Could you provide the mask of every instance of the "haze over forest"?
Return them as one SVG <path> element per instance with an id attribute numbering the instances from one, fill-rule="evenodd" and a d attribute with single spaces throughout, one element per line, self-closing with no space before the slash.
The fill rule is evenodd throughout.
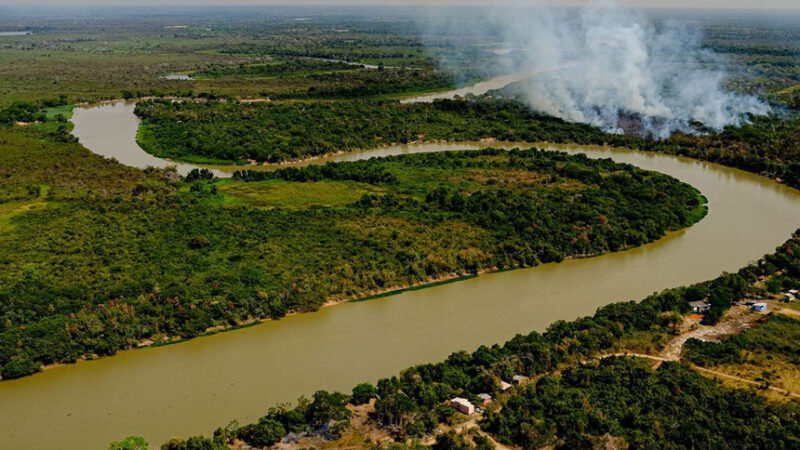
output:
<path id="1" fill-rule="evenodd" d="M 475 5 L 486 6 L 486 2 L 474 0 L 433 0 L 429 1 L 413 0 L 390 0 L 386 1 L 370 0 L 259 0 L 169 0 L 165 1 L 145 0 L 69 0 L 65 1 L 43 0 L 27 0 L 24 6 L 52 5 L 64 6 L 81 5 L 106 6 L 123 6 L 127 7 L 141 5 L 176 6 L 210 5 L 219 6 L 248 5 L 326 5 L 349 4 L 386 5 L 417 5 L 421 6 L 442 5 Z M 710 8 L 733 9 L 749 9 L 754 8 L 753 2 L 742 0 L 719 1 L 715 0 L 701 0 L 697 1 L 683 0 L 628 0 L 615 2 L 624 6 L 656 8 Z M 526 5 L 541 4 L 553 6 L 579 6 L 593 2 L 585 0 L 561 0 L 535 1 L 503 0 L 496 2 L 492 2 L 492 6 L 515 5 Z M 800 4 L 794 0 L 768 0 L 758 3 L 757 9 L 800 9 Z M 22 6 L 18 0 L 0 0 L 0 6 Z"/>

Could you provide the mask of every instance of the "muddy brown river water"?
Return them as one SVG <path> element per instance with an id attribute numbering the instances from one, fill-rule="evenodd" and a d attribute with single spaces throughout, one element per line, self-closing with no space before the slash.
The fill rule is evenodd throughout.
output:
<path id="1" fill-rule="evenodd" d="M 504 341 L 518 333 L 542 330 L 554 321 L 591 314 L 600 306 L 620 300 L 640 299 L 655 291 L 713 278 L 724 271 L 734 271 L 776 248 L 800 225 L 800 193 L 762 177 L 708 163 L 645 152 L 561 145 L 560 150 L 618 161 L 669 174 L 698 188 L 709 199 L 710 215 L 694 226 L 633 250 L 523 270 L 484 275 L 476 278 L 361 303 L 351 303 L 169 346 L 122 352 L 113 357 L 55 368 L 30 377 L 0 383 L 0 448 L 103 449 L 109 441 L 129 435 L 143 435 L 155 446 L 176 435 L 208 434 L 233 418 L 245 423 L 261 417 L 268 407 L 320 389 L 347 390 L 361 381 L 374 381 L 414 364 L 441 360 L 451 352 Z M 129 104 L 118 103 L 74 111 L 75 134 L 90 150 L 136 167 L 170 164 L 144 153 L 133 141 L 138 123 Z M 402 146 L 348 154 L 312 161 L 349 160 L 398 153 L 476 148 L 474 144 Z"/>

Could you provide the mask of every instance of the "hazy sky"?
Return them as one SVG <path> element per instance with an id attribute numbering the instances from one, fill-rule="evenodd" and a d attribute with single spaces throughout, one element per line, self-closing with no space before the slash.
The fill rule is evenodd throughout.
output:
<path id="1" fill-rule="evenodd" d="M 67 6 L 72 4 L 81 5 L 125 6 L 148 5 L 179 5 L 184 6 L 197 5 L 266 5 L 277 4 L 290 5 L 355 3 L 372 4 L 406 4 L 410 5 L 455 4 L 475 4 L 484 6 L 507 3 L 523 4 L 528 3 L 541 3 L 567 5 L 578 5 L 587 3 L 587 0 L 532 0 L 528 1 L 520 0 L 21 0 L 0 0 L 0 6 L 19 6 L 54 5 Z M 617 3 L 629 6 L 650 7 L 660 7 L 743 8 L 800 9 L 800 0 L 761 0 L 756 3 L 751 0 L 618 0 Z"/>

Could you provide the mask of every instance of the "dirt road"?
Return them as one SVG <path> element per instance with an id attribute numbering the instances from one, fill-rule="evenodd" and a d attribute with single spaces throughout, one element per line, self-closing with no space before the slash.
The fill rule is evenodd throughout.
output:
<path id="1" fill-rule="evenodd" d="M 636 357 L 655 361 L 654 368 L 659 367 L 661 363 L 669 361 L 679 361 L 685 344 L 688 340 L 693 338 L 709 342 L 718 342 L 722 337 L 740 333 L 752 327 L 767 317 L 767 313 L 760 313 L 754 312 L 743 306 L 734 306 L 729 312 L 716 326 L 702 326 L 699 319 L 686 319 L 682 325 L 680 334 L 668 343 L 659 355 L 652 355 L 635 353 L 621 352 L 600 356 L 600 358 L 617 357 Z M 763 383 L 690 364 L 693 369 L 709 375 L 760 387 L 764 387 Z M 766 388 L 788 396 L 800 399 L 800 395 L 777 387 L 770 386 Z M 800 312 L 793 310 L 784 309 L 777 312 L 791 315 L 800 316 Z"/>

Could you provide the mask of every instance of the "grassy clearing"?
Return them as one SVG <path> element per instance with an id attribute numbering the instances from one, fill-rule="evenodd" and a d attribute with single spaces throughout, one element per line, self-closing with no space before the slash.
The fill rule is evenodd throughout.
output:
<path id="1" fill-rule="evenodd" d="M 263 208 L 305 209 L 315 207 L 341 207 L 357 202 L 364 194 L 381 192 L 377 188 L 369 184 L 346 181 L 326 181 L 302 183 L 289 182 L 280 180 L 270 180 L 265 182 L 245 183 L 229 181 L 219 183 L 219 191 L 225 197 L 220 201 L 224 204 L 241 205 Z"/>
<path id="2" fill-rule="evenodd" d="M 75 105 L 65 105 L 61 106 L 43 109 L 48 121 L 53 120 L 60 114 L 64 116 L 68 120 L 72 119 L 73 112 Z"/>
<path id="3" fill-rule="evenodd" d="M 747 352 L 746 362 L 737 364 L 729 364 L 713 367 L 714 370 L 727 374 L 763 383 L 796 393 L 800 393 L 800 362 L 795 358 L 789 358 L 762 351 Z M 782 395 L 773 393 L 781 398 Z"/>
<path id="4" fill-rule="evenodd" d="M 13 221 L 14 218 L 29 212 L 46 207 L 47 203 L 45 199 L 49 190 L 49 186 L 40 186 L 41 192 L 37 198 L 32 200 L 0 203 L 0 232 L 13 232 L 16 225 Z"/>
<path id="5" fill-rule="evenodd" d="M 732 336 L 723 340 L 722 344 L 705 344 L 706 347 L 726 348 L 731 347 L 738 350 L 738 357 L 734 358 L 729 357 L 724 359 L 735 361 L 709 366 L 708 368 L 727 374 L 763 383 L 800 394 L 800 353 L 798 349 L 800 345 L 800 320 L 783 315 L 774 315 L 762 324 L 739 335 Z"/>
<path id="6" fill-rule="evenodd" d="M 693 224 L 698 222 L 703 219 L 707 215 L 709 211 L 708 204 L 708 198 L 701 194 L 698 194 L 698 198 L 699 204 L 690 214 L 688 220 Z"/>
<path id="7" fill-rule="evenodd" d="M 66 127 L 66 130 L 70 131 L 74 128 L 74 124 L 70 120 L 72 117 L 75 105 L 66 105 L 57 107 L 45 108 L 43 111 L 46 116 L 47 121 L 35 124 L 34 127 L 47 133 L 56 133 L 61 127 Z M 65 121 L 59 121 L 60 118 Z"/>
<path id="8" fill-rule="evenodd" d="M 622 337 L 619 343 L 619 348 L 627 352 L 651 355 L 656 355 L 663 349 L 669 339 L 670 338 L 661 331 L 643 330 L 636 330 Z"/>

